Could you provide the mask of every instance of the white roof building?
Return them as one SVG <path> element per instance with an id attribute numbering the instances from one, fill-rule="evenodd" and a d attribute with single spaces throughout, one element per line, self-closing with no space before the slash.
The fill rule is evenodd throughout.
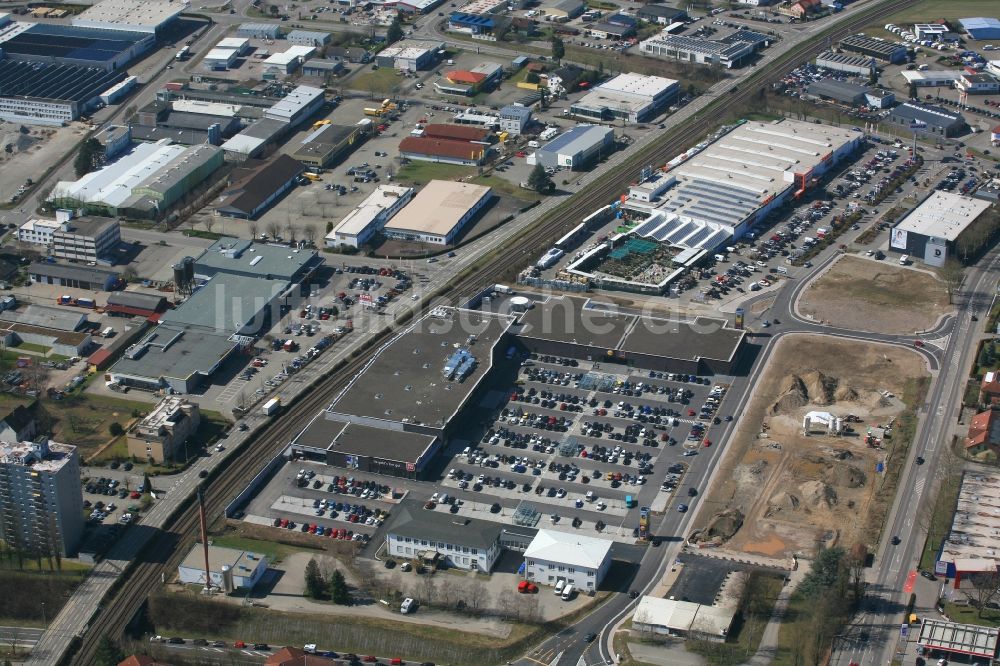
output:
<path id="1" fill-rule="evenodd" d="M 154 33 L 174 19 L 182 12 L 188 9 L 188 3 L 180 0 L 101 0 L 70 20 L 73 26 L 113 30 L 123 30 Z"/>
<path id="2" fill-rule="evenodd" d="M 312 56 L 316 50 L 315 46 L 299 45 L 295 45 L 288 48 L 286 51 L 273 54 L 264 60 L 265 67 L 276 67 L 288 73 L 293 71 L 300 65 L 302 61 Z"/>
<path id="3" fill-rule="evenodd" d="M 735 616 L 735 609 L 713 606 L 708 606 L 690 602 L 647 596 L 642 597 L 633 615 L 633 628 L 664 634 L 702 638 L 719 642 L 724 641 Z"/>
<path id="4" fill-rule="evenodd" d="M 241 55 L 250 46 L 249 39 L 244 37 L 225 37 L 216 44 L 216 48 L 231 49 L 236 49 Z"/>
<path id="5" fill-rule="evenodd" d="M 290 123 L 295 124 L 315 111 L 324 103 L 324 93 L 322 89 L 309 86 L 297 86 L 294 90 L 264 113 L 264 117 Z M 295 47 L 299 48 L 312 48 L 310 47 Z"/>
<path id="6" fill-rule="evenodd" d="M 413 188 L 394 185 L 378 185 L 374 191 L 336 225 L 326 237 L 326 247 L 334 247 L 345 245 L 356 247 L 362 245 L 381 228 L 404 206 L 409 202 L 413 195 Z"/>
<path id="7" fill-rule="evenodd" d="M 231 118 L 237 115 L 241 108 L 239 105 L 216 102 L 210 102 L 188 99 L 176 99 L 171 102 L 173 111 L 215 116 L 226 118 Z"/>
<path id="8" fill-rule="evenodd" d="M 595 592 L 610 567 L 612 540 L 604 539 L 547 529 L 540 529 L 525 551 L 525 578 L 536 583 L 555 586 L 561 579 L 566 584 L 572 584 L 582 592 Z"/>
<path id="9" fill-rule="evenodd" d="M 893 229 L 893 238 L 899 231 L 915 233 L 948 241 L 953 241 L 989 207 L 991 202 L 942 191 L 935 191 Z"/>
<path id="10" fill-rule="evenodd" d="M 134 188 L 145 182 L 186 151 L 187 146 L 172 144 L 167 139 L 156 143 L 143 143 L 136 145 L 132 152 L 115 162 L 88 174 L 75 181 L 59 181 L 52 192 L 52 198 L 68 198 L 83 202 L 104 203 L 116 207 L 125 202 L 131 195 Z"/>

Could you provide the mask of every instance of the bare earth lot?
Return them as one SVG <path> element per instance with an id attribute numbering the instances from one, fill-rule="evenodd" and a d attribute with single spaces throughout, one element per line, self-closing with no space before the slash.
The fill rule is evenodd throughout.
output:
<path id="1" fill-rule="evenodd" d="M 811 554 L 817 544 L 851 546 L 856 542 L 863 542 L 867 524 L 875 512 L 870 504 L 883 479 L 875 473 L 875 464 L 885 458 L 885 450 L 866 447 L 864 437 L 869 426 L 885 426 L 906 408 L 899 397 L 909 380 L 927 375 L 922 358 L 905 349 L 812 336 L 796 336 L 781 341 L 730 441 L 719 479 L 707 495 L 708 510 L 701 515 L 694 540 L 716 544 L 730 550 L 779 558 Z M 814 432 L 806 438 L 802 430 L 803 415 L 810 410 L 828 411 L 839 417 L 858 416 L 861 422 L 848 424 L 855 431 L 839 437 Z"/>
<path id="2" fill-rule="evenodd" d="M 799 312 L 818 320 L 853 329 L 882 333 L 910 333 L 931 329 L 941 316 L 951 311 L 945 285 L 927 273 L 894 265 L 885 261 L 880 262 L 844 255 L 804 291 L 798 304 Z"/>

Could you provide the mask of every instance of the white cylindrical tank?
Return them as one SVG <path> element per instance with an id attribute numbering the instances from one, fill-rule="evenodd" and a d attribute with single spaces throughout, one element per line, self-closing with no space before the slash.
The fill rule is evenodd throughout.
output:
<path id="1" fill-rule="evenodd" d="M 511 310 L 515 312 L 524 312 L 531 308 L 532 304 L 531 300 L 523 296 L 514 296 L 509 301 Z"/>
<path id="2" fill-rule="evenodd" d="M 221 569 L 222 577 L 222 587 L 225 593 L 232 593 L 234 589 L 232 567 L 229 565 L 223 565 Z"/>

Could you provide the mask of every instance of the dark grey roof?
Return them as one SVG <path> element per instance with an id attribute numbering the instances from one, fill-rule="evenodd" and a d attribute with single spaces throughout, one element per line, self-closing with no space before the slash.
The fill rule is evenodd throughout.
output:
<path id="1" fill-rule="evenodd" d="M 944 127 L 959 126 L 965 124 L 965 119 L 960 113 L 954 112 L 938 106 L 922 104 L 916 104 L 907 102 L 896 107 L 892 112 L 892 117 L 896 119 L 921 121 L 929 125 L 937 127 Z"/>
<path id="2" fill-rule="evenodd" d="M 15 432 L 19 432 L 35 421 L 31 411 L 23 405 L 18 405 L 1 420 Z"/>
<path id="3" fill-rule="evenodd" d="M 155 142 L 164 139 L 169 139 L 174 143 L 184 145 L 196 145 L 208 142 L 208 130 L 169 128 L 132 124 L 132 138 L 137 141 Z"/>
<path id="4" fill-rule="evenodd" d="M 770 39 L 767 35 L 750 30 L 740 29 L 719 40 L 724 43 L 729 43 L 744 42 L 757 45 L 766 42 Z"/>
<path id="5" fill-rule="evenodd" d="M 92 99 L 125 77 L 124 71 L 108 71 L 101 68 L 4 59 L 0 61 L 0 95 L 6 98 L 39 98 L 79 103 L 83 103 Z"/>
<path id="6" fill-rule="evenodd" d="M 38 275 L 66 279 L 70 279 L 103 284 L 111 276 L 118 276 L 117 272 L 109 270 L 93 267 L 37 262 L 30 265 L 28 271 L 30 275 Z"/>
<path id="7" fill-rule="evenodd" d="M 115 305 L 150 310 L 154 311 L 162 307 L 166 304 L 166 298 L 159 295 L 128 291 L 110 293 L 106 302 L 110 305 Z"/>
<path id="8" fill-rule="evenodd" d="M 286 186 L 305 170 L 302 164 L 285 154 L 281 155 L 253 169 L 248 169 L 237 175 L 238 179 L 224 194 L 225 198 L 216 208 L 247 215 L 253 214 L 277 192 Z"/>
<path id="9" fill-rule="evenodd" d="M 852 103 L 864 97 L 867 87 L 844 81 L 839 81 L 835 79 L 824 79 L 810 84 L 807 88 L 808 93 L 814 95 L 833 99 L 847 103 Z"/>
<path id="10" fill-rule="evenodd" d="M 420 502 L 413 500 L 404 500 L 392 511 L 392 519 L 385 533 L 431 541 L 454 544 L 480 549 L 488 549 L 499 541 L 503 527 L 500 523 L 476 519 L 441 511 L 423 509 Z"/>
<path id="11" fill-rule="evenodd" d="M 293 443 L 299 446 L 335 451 L 348 455 L 360 455 L 368 457 L 407 463 L 417 463 L 436 440 L 435 436 L 376 428 L 347 422 L 337 419 L 327 418 L 327 414 L 320 414 L 298 435 Z"/>
<path id="12" fill-rule="evenodd" d="M 656 5 L 646 5 L 637 10 L 637 15 L 641 18 L 647 16 L 677 18 L 686 16 L 686 11 L 671 7 Z"/>
<path id="13" fill-rule="evenodd" d="M 169 115 L 158 123 L 163 127 L 197 130 L 206 130 L 213 125 L 228 126 L 233 120 L 229 118 L 222 118 L 218 116 L 186 112 L 171 111 Z"/>

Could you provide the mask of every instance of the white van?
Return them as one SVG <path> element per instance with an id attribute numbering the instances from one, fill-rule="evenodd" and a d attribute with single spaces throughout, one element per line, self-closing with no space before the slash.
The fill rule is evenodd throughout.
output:
<path id="1" fill-rule="evenodd" d="M 102 337 L 109 338 L 107 337 L 111 337 L 114 335 L 115 331 L 113 327 L 108 327 L 102 331 Z"/>
<path id="2" fill-rule="evenodd" d="M 899 260 L 899 265 L 904 266 L 908 265 L 909 263 L 909 255 L 902 255 Z"/>
<path id="3" fill-rule="evenodd" d="M 461 454 L 467 458 L 468 458 L 471 450 L 471 448 L 467 446 L 467 448 L 466 446 Z"/>
<path id="4" fill-rule="evenodd" d="M 589 502 L 593 502 L 596 498 L 594 491 L 590 490 L 586 492 L 586 501 Z"/>
<path id="5" fill-rule="evenodd" d="M 556 584 L 554 591 L 554 595 L 562 595 L 565 584 L 565 579 L 559 579 Z"/>
<path id="6" fill-rule="evenodd" d="M 788 270 L 786 267 L 782 266 L 777 266 L 776 269 L 777 273 L 784 275 L 788 275 Z"/>
<path id="7" fill-rule="evenodd" d="M 714 257 L 715 261 L 720 263 L 725 261 L 726 259 L 724 255 L 720 254 L 715 254 Z"/>
<path id="8" fill-rule="evenodd" d="M 532 140 L 527 143 L 528 147 L 533 148 L 539 148 L 541 144 L 537 141 Z"/>
<path id="9" fill-rule="evenodd" d="M 568 584 L 562 591 L 561 595 L 563 600 L 566 601 L 570 600 L 572 597 L 575 589 L 573 584 Z"/>
<path id="10" fill-rule="evenodd" d="M 414 608 L 416 604 L 415 600 L 412 598 L 405 598 L 400 607 L 400 612 L 403 614 L 407 614 L 411 612 Z"/>

